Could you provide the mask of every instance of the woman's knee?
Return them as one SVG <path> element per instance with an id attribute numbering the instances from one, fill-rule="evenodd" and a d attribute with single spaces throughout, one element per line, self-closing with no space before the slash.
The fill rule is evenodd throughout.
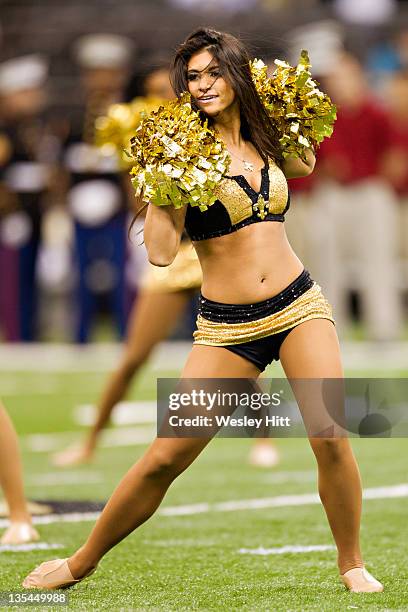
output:
<path id="1" fill-rule="evenodd" d="M 338 463 L 349 458 L 351 453 L 352 453 L 350 444 L 348 438 L 311 438 L 310 443 L 313 451 L 316 457 L 317 461 L 325 464 L 330 463 Z"/>
<path id="2" fill-rule="evenodd" d="M 123 359 L 121 368 L 123 373 L 126 378 L 131 378 L 147 359 L 149 355 L 149 351 L 140 352 L 140 351 L 125 354 Z"/>
<path id="3" fill-rule="evenodd" d="M 144 471 L 146 477 L 156 479 L 174 479 L 187 468 L 194 459 L 196 455 L 190 452 L 165 449 L 156 449 L 149 452 L 144 459 Z"/>

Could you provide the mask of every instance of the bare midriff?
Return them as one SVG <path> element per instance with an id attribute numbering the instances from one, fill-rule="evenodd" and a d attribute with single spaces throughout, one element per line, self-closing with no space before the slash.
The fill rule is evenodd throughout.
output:
<path id="1" fill-rule="evenodd" d="M 304 267 L 289 244 L 283 222 L 259 222 L 244 227 L 230 234 L 194 243 L 203 271 L 202 295 L 208 299 L 222 303 L 241 304 L 259 302 L 278 294 L 300 275 Z"/>

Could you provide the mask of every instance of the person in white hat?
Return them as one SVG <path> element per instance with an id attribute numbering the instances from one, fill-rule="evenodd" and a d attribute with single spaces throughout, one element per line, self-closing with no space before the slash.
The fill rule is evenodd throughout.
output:
<path id="1" fill-rule="evenodd" d="M 2 100 L 3 106 L 3 111 L 9 112 L 10 107 L 16 105 L 19 107 L 14 111 L 21 114 L 26 113 L 31 114 L 35 108 L 37 110 L 43 107 L 45 100 L 45 96 L 42 87 L 45 83 L 48 75 L 48 65 L 46 60 L 43 56 L 36 54 L 32 54 L 8 60 L 0 64 L 0 94 L 2 97 L 7 96 L 7 100 Z"/>
<path id="2" fill-rule="evenodd" d="M 0 290 L 0 319 L 6 339 L 10 341 L 31 341 L 36 338 L 37 300 L 36 263 L 41 237 L 41 223 L 43 200 L 49 187 L 50 169 L 50 137 L 44 113 L 47 102 L 46 84 L 48 65 L 44 57 L 37 55 L 28 55 L 8 60 L 0 65 L 0 114 L 3 126 L 0 130 L 0 187 L 5 205 L 1 207 L 0 234 L 0 271 L 1 275 Z"/>
<path id="3" fill-rule="evenodd" d="M 104 114 L 110 104 L 121 101 L 122 93 L 127 78 L 129 65 L 134 45 L 129 39 L 111 34 L 93 34 L 82 37 L 74 43 L 73 53 L 80 69 L 82 106 L 76 121 L 72 119 L 70 134 L 64 154 L 64 164 L 70 178 L 67 202 L 74 224 L 74 257 L 77 275 L 76 299 L 78 307 L 74 333 L 76 342 L 83 343 L 89 339 L 92 323 L 102 301 L 108 304 L 120 337 L 124 335 L 126 323 L 125 290 L 126 228 L 126 193 L 116 154 L 108 154 L 94 146 L 94 124 L 97 117 Z"/>

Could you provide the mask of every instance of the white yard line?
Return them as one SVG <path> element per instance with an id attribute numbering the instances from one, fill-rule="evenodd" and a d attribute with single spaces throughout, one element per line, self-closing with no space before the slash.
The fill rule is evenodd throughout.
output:
<path id="1" fill-rule="evenodd" d="M 300 495 L 288 495 L 265 498 L 241 500 L 236 500 L 214 503 L 213 504 L 205 503 L 160 508 L 158 514 L 162 516 L 183 516 L 210 513 L 211 512 L 227 512 L 243 510 L 252 510 L 279 507 L 288 507 L 321 504 L 318 493 L 308 493 Z M 33 517 L 33 522 L 37 524 L 49 524 L 59 522 L 72 522 L 95 521 L 99 516 L 100 512 L 74 512 L 63 514 L 55 514 Z M 363 496 L 364 500 L 399 498 L 403 498 L 408 497 L 408 484 L 405 483 L 387 487 L 368 488 L 363 491 Z M 8 526 L 8 521 L 5 519 L 0 519 L 0 528 Z"/>
<path id="2" fill-rule="evenodd" d="M 72 344 L 29 344 L 0 345 L 0 371 L 7 371 L 76 372 L 98 372 L 112 369 L 122 350 L 122 345 L 118 343 L 100 344 L 91 344 L 84 346 L 79 346 Z"/>
<path id="3" fill-rule="evenodd" d="M 10 377 L 6 376 L 2 376 L 1 385 L 1 396 L 4 397 L 22 396 L 23 397 L 37 395 L 56 395 L 63 392 L 61 385 L 56 379 L 51 377 L 47 373 L 39 378 L 37 374 L 37 380 L 26 380 L 22 382 L 21 377 L 16 377 L 13 373 Z"/>
<path id="4" fill-rule="evenodd" d="M 116 405 L 111 417 L 114 424 L 119 426 L 148 423 L 155 423 L 157 419 L 157 401 L 127 401 L 125 402 L 120 402 Z M 89 426 L 94 424 L 97 413 L 97 406 L 90 404 L 84 404 L 76 407 L 74 411 L 74 419 L 77 424 L 84 426 Z"/>
<path id="5" fill-rule="evenodd" d="M 145 426 L 145 427 L 124 428 L 108 430 L 103 433 L 99 447 L 103 448 L 107 448 L 131 446 L 147 444 L 153 440 L 156 435 L 156 427 Z M 21 446 L 32 452 L 47 453 L 61 450 L 66 446 L 70 445 L 73 441 L 78 439 L 79 432 L 62 432 L 50 434 L 30 434 L 25 436 L 21 436 L 20 440 Z"/>
<path id="6" fill-rule="evenodd" d="M 72 513 L 58 514 L 52 514 L 41 516 L 32 516 L 33 523 L 39 525 L 43 525 L 57 523 L 64 523 L 91 522 L 96 521 L 99 516 L 100 516 L 100 512 L 70 512 Z M 0 519 L 0 529 L 8 527 L 9 523 L 8 519 Z"/>
<path id="7" fill-rule="evenodd" d="M 170 516 L 190 515 L 211 512 L 219 512 L 260 509 L 276 507 L 284 507 L 320 504 L 320 499 L 317 493 L 306 493 L 308 494 L 278 496 L 270 498 L 265 498 L 229 501 L 212 504 L 197 504 L 164 508 L 159 512 L 163 515 Z M 408 484 L 404 483 L 399 485 L 367 489 L 363 490 L 363 495 L 364 499 L 372 499 L 391 498 L 408 497 Z"/>
<path id="8" fill-rule="evenodd" d="M 283 554 L 292 553 L 303 553 L 316 552 L 336 550 L 336 547 L 332 545 L 307 545 L 309 546 L 301 545 L 288 545 L 278 548 L 267 548 L 259 547 L 255 549 L 248 549 L 242 548 L 237 551 L 241 554 L 245 554 L 258 555 L 262 556 Z"/>
<path id="9" fill-rule="evenodd" d="M 266 473 L 259 473 L 259 481 L 265 482 L 274 484 L 278 484 L 290 482 L 315 482 L 317 479 L 317 470 L 311 470 L 309 471 L 274 471 Z"/>
<path id="10" fill-rule="evenodd" d="M 108 371 L 112 369 L 122 351 L 122 345 L 117 343 L 100 343 L 81 346 L 70 344 L 42 344 L 0 345 L 0 371 L 15 371 L 70 372 L 79 373 Z M 393 342 L 380 344 L 373 342 L 350 342 L 346 341 L 341 343 L 343 360 L 346 368 L 355 369 L 377 369 L 384 372 L 397 369 L 406 370 L 408 361 L 408 342 Z M 168 369 L 179 370 L 184 364 L 187 355 L 191 347 L 191 342 L 177 341 L 171 341 L 159 344 L 152 357 L 150 362 L 154 370 Z"/>
<path id="11" fill-rule="evenodd" d="M 101 473 L 80 471 L 72 472 L 63 471 L 59 472 L 54 472 L 39 474 L 26 479 L 26 486 L 66 486 L 67 484 L 80 485 L 86 485 L 103 482 L 104 478 Z"/>
<path id="12" fill-rule="evenodd" d="M 30 543 L 14 545 L 0 545 L 0 553 L 5 552 L 26 552 L 36 550 L 43 550 L 60 549 L 65 547 L 59 544 L 50 544 L 43 542 L 38 542 L 36 543 Z"/>

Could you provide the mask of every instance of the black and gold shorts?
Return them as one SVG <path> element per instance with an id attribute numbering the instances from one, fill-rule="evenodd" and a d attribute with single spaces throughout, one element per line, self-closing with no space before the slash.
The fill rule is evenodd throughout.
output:
<path id="1" fill-rule="evenodd" d="M 197 329 L 194 333 L 194 344 L 223 347 L 251 361 L 262 371 L 274 360 L 278 360 L 280 348 L 285 338 L 295 326 L 312 319 L 328 319 L 334 323 L 331 307 L 323 295 L 320 287 L 312 280 L 308 271 L 304 271 L 287 287 L 278 294 L 261 302 L 249 304 L 225 304 L 209 300 L 201 295 L 199 301 L 199 313 L 197 319 Z"/>

